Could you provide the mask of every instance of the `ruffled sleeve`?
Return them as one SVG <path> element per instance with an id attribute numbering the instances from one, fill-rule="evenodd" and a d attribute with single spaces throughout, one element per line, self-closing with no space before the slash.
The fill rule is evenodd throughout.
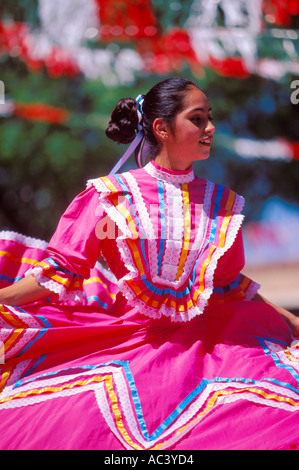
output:
<path id="1" fill-rule="evenodd" d="M 244 267 L 245 263 L 243 240 L 241 228 L 240 229 L 232 246 L 219 261 L 214 277 L 214 285 L 212 294 L 209 300 L 209 305 L 228 301 L 241 300 L 251 300 L 257 292 L 260 287 L 260 285 L 245 275 L 241 272 Z"/>
<path id="2" fill-rule="evenodd" d="M 101 249 L 101 240 L 97 237 L 96 232 L 97 223 L 103 218 L 104 212 L 99 201 L 99 194 L 91 187 L 81 193 L 74 199 L 60 219 L 56 230 L 47 248 L 48 257 L 38 262 L 26 272 L 25 276 L 33 275 L 39 283 L 51 291 L 59 301 L 83 301 L 83 280 L 89 278 L 91 270 L 95 265 L 99 257 Z"/>
<path id="3" fill-rule="evenodd" d="M 54 259 L 50 258 L 47 258 L 37 263 L 25 273 L 25 276 L 32 274 L 40 285 L 41 285 L 53 292 L 52 301 L 54 298 L 60 301 L 67 301 L 83 302 L 83 277 L 72 273 L 56 263 Z"/>

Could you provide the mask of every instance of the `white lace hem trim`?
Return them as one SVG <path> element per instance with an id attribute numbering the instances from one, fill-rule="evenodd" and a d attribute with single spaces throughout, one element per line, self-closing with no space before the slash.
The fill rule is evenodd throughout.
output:
<path id="1" fill-rule="evenodd" d="M 48 244 L 46 241 L 39 239 L 27 236 L 17 232 L 11 231 L 0 231 L 0 240 L 4 240 L 13 241 L 21 244 L 29 248 L 36 248 L 44 250 L 46 250 Z"/>

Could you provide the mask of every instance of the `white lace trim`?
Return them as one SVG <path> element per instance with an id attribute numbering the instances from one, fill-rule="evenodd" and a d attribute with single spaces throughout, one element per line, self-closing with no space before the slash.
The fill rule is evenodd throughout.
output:
<path id="1" fill-rule="evenodd" d="M 48 244 L 46 241 L 39 239 L 27 236 L 24 235 L 17 232 L 11 231 L 0 231 L 0 240 L 7 240 L 16 242 L 21 244 L 29 248 L 38 248 L 44 250 L 46 250 Z"/>
<path id="2" fill-rule="evenodd" d="M 238 214 L 234 216 L 234 217 L 228 230 L 226 240 L 225 246 L 222 248 L 218 247 L 215 251 L 209 264 L 206 269 L 205 280 L 205 288 L 202 294 L 199 296 L 198 305 L 202 313 L 208 302 L 210 297 L 213 292 L 214 286 L 214 274 L 219 260 L 232 246 L 235 240 L 244 218 L 243 215 Z"/>
<path id="3" fill-rule="evenodd" d="M 139 187 L 135 179 L 132 174 L 128 172 L 125 174 L 125 178 L 129 187 L 134 195 L 134 198 L 141 221 L 149 247 L 148 251 L 149 257 L 149 262 L 151 278 L 154 280 L 157 276 L 158 272 L 158 249 L 157 240 L 154 228 L 147 209 L 142 195 L 140 191 Z M 137 271 L 130 269 L 130 264 L 128 258 L 123 258 L 124 262 L 126 266 L 131 272 L 135 271 L 138 276 L 138 269 Z M 124 250 L 124 247 L 121 248 Z"/>
<path id="4" fill-rule="evenodd" d="M 118 283 L 118 281 L 115 275 L 109 270 L 104 267 L 101 263 L 97 261 L 95 265 L 95 268 L 110 282 L 116 284 Z"/>
<path id="5" fill-rule="evenodd" d="M 243 220 L 245 216 L 238 214 L 234 214 L 227 232 L 225 247 L 221 248 L 218 247 L 214 253 L 211 261 L 206 270 L 205 279 L 205 290 L 199 297 L 196 306 L 189 308 L 187 312 L 176 312 L 175 307 L 167 307 L 163 303 L 157 311 L 157 309 L 146 305 L 144 302 L 137 298 L 135 294 L 126 284 L 126 280 L 133 278 L 133 270 L 130 269 L 127 257 L 123 259 L 126 265 L 132 274 L 129 274 L 120 281 L 120 288 L 132 306 L 140 307 L 147 316 L 154 318 L 160 318 L 162 315 L 171 317 L 172 321 L 188 321 L 198 315 L 202 314 L 213 291 L 214 283 L 214 273 L 220 258 L 232 245 L 236 237 Z M 190 250 L 188 262 L 181 277 L 178 281 L 166 280 L 157 275 L 158 262 L 157 249 L 157 243 L 155 249 L 149 249 L 150 264 L 153 282 L 156 284 L 161 284 L 175 288 L 179 287 L 183 284 L 190 273 L 195 261 L 204 245 L 205 237 L 208 225 L 211 202 L 211 196 L 215 188 L 215 184 L 207 181 L 204 203 L 204 208 L 202 217 L 192 250 Z M 150 233 L 154 232 L 141 192 L 132 174 L 126 174 L 126 179 L 130 186 L 135 198 L 139 214 L 146 227 L 150 227 Z M 236 194 L 236 199 L 234 204 L 234 208 L 241 210 L 244 204 L 244 199 Z M 177 267 L 170 266 L 168 273 L 172 276 Z M 118 243 L 122 253 L 125 254 L 123 243 Z"/>
<path id="6" fill-rule="evenodd" d="M 37 317 L 23 311 L 18 310 L 18 308 L 16 307 L 6 305 L 6 309 L 7 309 L 11 312 L 12 312 L 14 317 L 20 319 L 23 324 L 26 324 L 27 327 L 32 328 L 40 328 L 41 324 Z M 0 325 L 4 327 L 4 328 L 8 328 L 15 329 L 15 326 L 10 323 L 5 321 L 5 317 L 1 317 L 0 320 Z"/>
<path id="7" fill-rule="evenodd" d="M 181 286 L 186 280 L 189 276 L 194 266 L 196 260 L 200 255 L 204 246 L 205 241 L 209 222 L 208 214 L 210 213 L 211 197 L 215 186 L 212 182 L 207 181 L 205 192 L 204 201 L 202 208 L 195 208 L 200 210 L 200 216 L 198 225 L 195 229 L 196 233 L 194 240 L 190 247 L 184 266 L 182 275 L 178 281 L 178 286 Z M 199 214 L 195 214 L 196 216 Z"/>
<path id="8" fill-rule="evenodd" d="M 36 266 L 26 271 L 25 276 L 33 275 L 38 283 L 40 285 L 51 291 L 59 296 L 59 301 L 66 302 L 72 302 L 81 303 L 84 299 L 83 292 L 79 290 L 69 291 L 62 285 L 57 282 L 46 277 L 42 274 L 44 269 L 40 266 Z"/>
<path id="9" fill-rule="evenodd" d="M 21 336 L 13 345 L 8 351 L 5 351 L 5 361 L 7 361 L 11 358 L 18 354 L 30 341 L 36 337 L 37 333 L 39 333 L 40 329 L 29 328 L 29 329 L 25 328 Z M 0 340 L 5 344 L 6 339 L 8 339 L 11 335 L 11 329 L 1 329 L 0 334 Z"/>
<path id="10" fill-rule="evenodd" d="M 123 234 L 115 240 L 123 262 L 129 273 L 119 280 L 119 288 L 132 307 L 139 307 L 142 313 L 152 318 L 170 317 L 173 322 L 184 322 L 189 321 L 196 316 L 202 314 L 213 291 L 214 283 L 214 274 L 219 260 L 233 244 L 244 218 L 242 214 L 234 214 L 227 230 L 225 245 L 223 248 L 217 247 L 205 272 L 205 288 L 198 298 L 195 306 L 191 307 L 185 312 L 177 312 L 174 307 L 167 307 L 163 303 L 159 309 L 148 306 L 141 300 L 137 298 L 135 292 L 128 286 L 127 281 L 139 276 L 139 271 L 135 265 L 125 239 L 132 238 L 124 218 L 107 197 L 111 192 L 100 178 L 88 181 L 88 185 L 93 185 L 100 195 L 100 201 L 107 214 L 121 230 Z M 137 182 L 131 172 L 122 174 L 134 196 L 135 203 L 149 244 L 148 252 L 151 278 L 154 284 L 178 289 L 185 281 L 190 273 L 195 261 L 203 248 L 208 225 L 211 202 L 211 198 L 216 184 L 207 181 L 202 216 L 192 249 L 189 254 L 183 273 L 179 280 L 164 279 L 158 275 L 158 247 L 154 228 Z M 244 200 L 241 196 L 236 195 L 233 210 L 239 211 L 243 208 Z M 165 268 L 170 276 L 173 277 L 174 268 L 171 264 L 169 268 Z M 254 287 L 247 296 L 253 295 Z M 168 195 L 172 190 L 168 190 Z M 174 190 L 176 195 L 176 186 Z"/>
<path id="11" fill-rule="evenodd" d="M 233 377 L 228 383 L 225 379 L 206 383 L 200 392 L 195 394 L 194 399 L 182 409 L 175 404 L 178 413 L 176 418 L 166 425 L 158 436 L 150 440 L 146 439 L 145 431 L 147 432 L 146 420 L 144 421 L 145 427 L 141 428 L 132 397 L 132 393 L 122 369 L 118 366 L 112 365 L 102 365 L 91 370 L 80 371 L 80 375 L 86 383 L 78 387 L 59 389 L 60 385 L 69 384 L 71 387 L 79 375 L 69 370 L 65 376 L 58 375 L 50 377 L 41 376 L 32 381 L 25 382 L 15 389 L 15 382 L 21 378 L 24 370 L 30 363 L 29 359 L 18 364 L 10 376 L 2 393 L 3 398 L 14 397 L 15 393 L 24 394 L 19 398 L 5 401 L 0 405 L 0 409 L 12 409 L 29 406 L 60 397 L 67 397 L 90 391 L 94 392 L 99 409 L 110 430 L 123 445 L 127 449 L 132 449 L 117 426 L 110 399 L 105 391 L 105 383 L 87 383 L 88 379 L 111 374 L 116 388 L 117 399 L 120 404 L 123 419 L 127 426 L 128 435 L 134 443 L 145 449 L 152 448 L 158 444 L 160 449 L 169 449 L 188 432 L 202 420 L 202 411 L 206 410 L 207 401 L 218 392 L 229 390 L 231 394 L 219 393 L 213 407 L 222 406 L 235 401 L 244 400 L 253 403 L 257 403 L 265 407 L 271 407 L 285 410 L 289 412 L 297 412 L 298 392 L 277 383 L 272 383 L 265 379 L 253 383 L 245 383 Z M 30 395 L 29 391 L 42 389 L 46 387 L 58 387 L 58 390 L 51 393 Z M 279 351 L 274 344 L 271 349 L 271 343 L 267 342 L 270 352 L 278 355 Z M 267 395 L 256 393 L 256 390 L 267 391 Z M 280 400 L 274 399 L 278 396 L 290 399 Z"/>
<path id="12" fill-rule="evenodd" d="M 236 195 L 236 196 L 232 210 L 237 213 L 241 213 L 243 209 L 245 203 L 245 199 L 241 196 L 237 194 Z"/>
<path id="13" fill-rule="evenodd" d="M 262 286 L 256 282 L 252 280 L 251 281 L 250 285 L 246 292 L 245 296 L 245 300 L 248 301 L 252 300 L 253 298 L 256 294 L 260 288 Z"/>
<path id="14" fill-rule="evenodd" d="M 214 273 L 220 258 L 232 245 L 236 237 L 238 231 L 242 223 L 244 216 L 239 215 L 237 220 L 235 221 L 233 230 L 230 235 L 225 248 L 219 248 L 215 251 L 210 263 L 206 269 L 205 280 L 205 289 L 198 298 L 196 306 L 191 307 L 185 312 L 177 312 L 174 307 L 167 307 L 163 303 L 159 309 L 154 308 L 147 305 L 141 300 L 137 298 L 134 292 L 130 289 L 126 283 L 127 280 L 135 278 L 133 272 L 122 278 L 119 282 L 120 289 L 132 306 L 141 308 L 142 313 L 152 318 L 160 318 L 164 316 L 170 317 L 172 322 L 185 322 L 189 321 L 196 316 L 201 315 L 203 312 L 213 291 L 214 283 Z M 125 251 L 119 246 L 121 253 L 125 255 Z"/>
<path id="15" fill-rule="evenodd" d="M 107 188 L 105 184 L 101 178 L 97 178 L 95 179 L 89 180 L 87 184 L 87 188 L 93 185 L 96 190 L 99 194 L 99 199 L 103 208 L 106 212 L 109 217 L 114 221 L 123 234 L 122 237 L 131 238 L 132 235 L 128 227 L 124 216 L 120 214 L 113 204 L 111 203 L 107 197 L 111 192 L 111 190 Z M 121 190 L 119 193 L 121 194 Z"/>
<path id="16" fill-rule="evenodd" d="M 278 357 L 281 363 L 285 365 L 294 369 L 296 369 L 295 370 L 298 376 L 299 370 L 299 353 L 298 349 L 291 345 L 291 346 L 286 347 L 282 347 L 282 345 L 279 345 L 270 341 L 265 340 L 265 343 L 268 347 L 271 354 L 276 354 Z"/>
<path id="17" fill-rule="evenodd" d="M 99 194 L 99 199 L 103 208 L 112 221 L 114 222 L 121 231 L 122 235 L 116 238 L 116 242 L 119 252 L 124 263 L 126 267 L 132 274 L 132 278 L 133 278 L 139 275 L 139 271 L 135 266 L 132 258 L 130 250 L 126 243 L 126 238 L 131 238 L 131 234 L 127 226 L 127 224 L 124 218 L 109 199 L 107 197 L 111 192 L 104 183 L 101 179 L 88 180 L 88 185 L 93 185 Z M 154 235 L 153 236 L 153 242 L 156 242 Z"/>
<path id="18" fill-rule="evenodd" d="M 165 170 L 157 168 L 156 167 L 152 161 L 150 161 L 143 169 L 149 174 L 155 178 L 166 182 L 173 183 L 177 183 L 181 184 L 184 183 L 188 183 L 194 180 L 195 176 L 192 168 L 187 172 L 180 174 L 174 174 L 170 173 L 166 168 Z"/>
<path id="19" fill-rule="evenodd" d="M 160 449 L 169 449 L 188 432 L 201 421 L 200 413 L 204 408 L 209 398 L 219 392 L 229 389 L 232 392 L 228 395 L 220 393 L 215 403 L 215 407 L 241 400 L 246 400 L 252 403 L 257 403 L 264 406 L 268 406 L 286 410 L 290 412 L 296 412 L 296 406 L 292 405 L 291 399 L 297 403 L 298 397 L 296 391 L 289 390 L 282 386 L 277 384 L 272 384 L 265 380 L 256 383 L 252 390 L 251 384 L 241 382 L 236 380 L 228 382 L 224 381 L 217 381 L 212 383 L 208 383 L 203 389 L 185 409 L 179 412 L 177 419 L 164 428 L 162 433 L 156 438 L 150 441 L 146 440 L 140 430 L 140 426 L 136 419 L 136 415 L 133 411 L 127 385 L 121 373 L 114 373 L 113 376 L 117 389 L 118 395 L 130 435 L 134 438 L 135 444 L 139 444 L 142 448 L 146 449 L 154 447 L 158 443 L 163 443 Z M 97 388 L 97 402 L 106 421 L 110 429 L 126 448 L 131 448 L 124 440 L 122 435 L 115 424 L 115 420 L 108 401 L 103 389 Z M 272 395 L 290 398 L 290 401 L 284 401 L 276 400 L 256 394 L 256 389 L 269 391 L 270 398 Z M 180 429 L 179 433 L 176 431 Z"/>

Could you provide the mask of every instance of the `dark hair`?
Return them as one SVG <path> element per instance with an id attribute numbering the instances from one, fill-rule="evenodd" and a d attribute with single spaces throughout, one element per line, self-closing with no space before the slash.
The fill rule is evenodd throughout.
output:
<path id="1" fill-rule="evenodd" d="M 161 118 L 171 127 L 177 114 L 184 109 L 184 99 L 187 92 L 193 87 L 200 88 L 191 81 L 181 78 L 170 78 L 157 83 L 144 97 L 144 101 L 142 107 L 142 125 L 145 137 L 147 142 L 150 146 L 150 152 L 153 158 L 157 155 L 159 148 L 159 143 L 156 138 L 153 131 L 153 123 L 156 118 Z M 137 105 L 135 100 L 131 98 L 122 98 L 111 113 L 111 119 L 106 130 L 106 134 L 108 138 L 119 143 L 130 143 L 136 135 L 138 126 Z"/>
<path id="2" fill-rule="evenodd" d="M 124 98 L 118 101 L 116 106 L 113 110 L 111 114 L 111 119 L 106 130 L 106 134 L 108 138 L 119 143 L 126 144 L 131 142 L 135 137 L 138 124 L 137 107 L 136 101 L 132 98 Z"/>

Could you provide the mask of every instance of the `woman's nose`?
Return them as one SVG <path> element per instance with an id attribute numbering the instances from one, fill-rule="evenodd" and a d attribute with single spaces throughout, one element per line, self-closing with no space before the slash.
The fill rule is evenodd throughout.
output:
<path id="1" fill-rule="evenodd" d="M 207 133 L 212 134 L 215 132 L 215 127 L 210 120 L 208 120 L 205 130 Z"/>

